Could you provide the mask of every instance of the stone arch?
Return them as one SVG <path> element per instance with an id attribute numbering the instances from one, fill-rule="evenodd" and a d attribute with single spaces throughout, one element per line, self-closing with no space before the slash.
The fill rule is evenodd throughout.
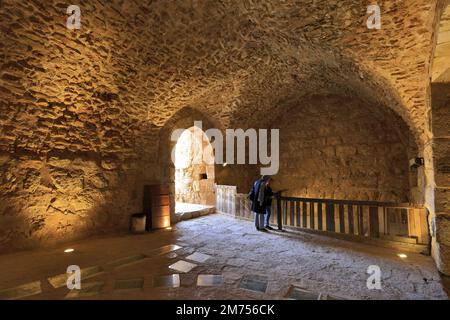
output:
<path id="1" fill-rule="evenodd" d="M 201 128 L 194 125 L 184 130 L 180 135 L 176 143 L 172 160 L 175 164 L 175 199 L 177 203 L 182 203 L 206 205 L 215 205 L 214 178 L 214 154 L 209 139 Z"/>
<path id="2" fill-rule="evenodd" d="M 201 121 L 203 131 L 213 128 L 223 129 L 220 123 L 212 119 L 203 113 L 192 107 L 184 107 L 184 108 L 175 113 L 165 124 L 161 129 L 159 136 L 160 145 L 159 148 L 159 156 L 160 178 L 161 183 L 166 185 L 169 187 L 171 208 L 171 220 L 175 222 L 175 167 L 172 161 L 171 156 L 172 151 L 175 146 L 177 141 L 172 141 L 171 137 L 174 130 L 179 129 L 187 129 L 192 127 L 196 121 Z"/>

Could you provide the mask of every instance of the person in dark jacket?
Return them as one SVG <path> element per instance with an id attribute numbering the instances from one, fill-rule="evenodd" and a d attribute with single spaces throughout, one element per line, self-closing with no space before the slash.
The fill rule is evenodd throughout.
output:
<path id="1" fill-rule="evenodd" d="M 266 183 L 269 178 L 268 176 L 263 176 L 255 182 L 250 193 L 249 194 L 249 198 L 252 202 L 251 209 L 255 216 L 255 226 L 257 230 L 261 231 L 265 230 L 264 227 L 264 216 L 266 212 L 266 203 L 267 199 L 265 195 Z"/>

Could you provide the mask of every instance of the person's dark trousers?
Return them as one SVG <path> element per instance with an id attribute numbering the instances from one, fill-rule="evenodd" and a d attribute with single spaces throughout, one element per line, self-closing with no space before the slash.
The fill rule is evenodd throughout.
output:
<path id="1" fill-rule="evenodd" d="M 262 230 L 264 227 L 264 218 L 265 214 L 261 214 L 254 212 L 253 213 L 255 216 L 255 226 L 257 230 Z"/>
<path id="2" fill-rule="evenodd" d="M 271 209 L 271 206 L 266 206 L 266 212 L 264 216 L 264 227 L 266 227 L 266 228 L 270 226 Z"/>

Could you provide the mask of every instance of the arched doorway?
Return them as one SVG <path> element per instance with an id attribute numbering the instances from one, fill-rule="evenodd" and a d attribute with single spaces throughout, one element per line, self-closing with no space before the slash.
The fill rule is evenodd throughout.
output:
<path id="1" fill-rule="evenodd" d="M 215 206 L 215 183 L 214 160 L 214 154 L 208 138 L 200 128 L 194 126 L 183 131 L 179 137 L 175 146 L 174 153 L 175 181 L 175 191 L 176 211 L 177 213 L 194 210 L 200 210 L 205 206 Z"/>

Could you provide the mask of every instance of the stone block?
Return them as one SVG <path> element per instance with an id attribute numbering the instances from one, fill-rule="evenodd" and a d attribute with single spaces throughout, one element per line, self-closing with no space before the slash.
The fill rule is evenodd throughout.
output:
<path id="1" fill-rule="evenodd" d="M 449 123 L 450 115 L 450 83 L 440 83 L 438 84 L 432 84 L 431 88 L 432 110 L 432 131 L 435 137 L 444 137 L 442 136 L 450 137 L 450 127 Z"/>
<path id="2" fill-rule="evenodd" d="M 450 189 L 442 188 L 436 188 L 435 191 L 435 211 L 438 213 L 450 213 Z"/>
<path id="3" fill-rule="evenodd" d="M 434 257 L 439 271 L 446 275 L 450 275 L 450 245 L 442 243 L 437 242 L 436 245 Z"/>
<path id="4" fill-rule="evenodd" d="M 445 245 L 450 246 L 450 213 L 448 214 L 437 214 L 436 217 L 436 240 L 441 244 Z"/>
<path id="5" fill-rule="evenodd" d="M 435 182 L 438 187 L 450 187 L 450 139 L 442 138 L 436 138 L 433 142 L 434 167 L 435 169 Z"/>

